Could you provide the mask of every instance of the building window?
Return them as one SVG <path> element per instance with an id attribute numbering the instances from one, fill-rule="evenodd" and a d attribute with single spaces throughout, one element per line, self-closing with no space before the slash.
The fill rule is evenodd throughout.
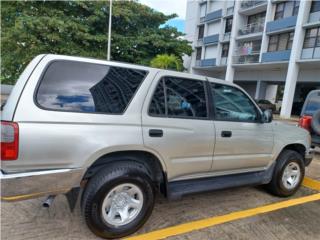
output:
<path id="1" fill-rule="evenodd" d="M 288 33 L 284 33 L 277 35 L 270 36 L 268 50 L 268 52 L 280 51 L 289 50 L 292 48 L 293 39 L 294 35 L 294 32 L 290 32 Z"/>
<path id="2" fill-rule="evenodd" d="M 257 13 L 259 14 L 252 15 L 248 17 L 248 21 L 247 24 L 249 25 L 251 24 L 264 23 L 265 19 L 266 12 L 261 12 L 263 13 Z"/>
<path id="3" fill-rule="evenodd" d="M 298 14 L 300 3 L 300 1 L 294 1 L 293 4 L 294 2 L 293 13 L 292 15 L 294 16 L 297 16 Z"/>
<path id="4" fill-rule="evenodd" d="M 308 29 L 306 32 L 303 48 L 305 49 L 308 48 L 313 48 L 320 47 L 320 28 L 311 28 L 313 29 Z"/>
<path id="5" fill-rule="evenodd" d="M 202 47 L 198 47 L 197 49 L 196 47 L 196 60 L 201 60 L 202 51 Z"/>
<path id="6" fill-rule="evenodd" d="M 228 57 L 229 49 L 229 43 L 225 43 L 227 44 L 223 44 L 222 47 L 222 53 L 221 57 Z"/>
<path id="7" fill-rule="evenodd" d="M 289 17 L 298 15 L 300 0 L 297 0 L 293 1 L 289 1 L 278 3 L 276 6 L 276 8 L 274 20 L 277 20 Z"/>
<path id="8" fill-rule="evenodd" d="M 226 20 L 225 33 L 230 33 L 232 29 L 232 26 L 233 18 L 227 18 Z"/>
<path id="9" fill-rule="evenodd" d="M 198 39 L 203 39 L 204 35 L 204 25 L 200 25 L 198 28 Z"/>
<path id="10" fill-rule="evenodd" d="M 320 0 L 313 0 L 311 7 L 310 13 L 317 12 L 319 12 L 320 10 Z"/>

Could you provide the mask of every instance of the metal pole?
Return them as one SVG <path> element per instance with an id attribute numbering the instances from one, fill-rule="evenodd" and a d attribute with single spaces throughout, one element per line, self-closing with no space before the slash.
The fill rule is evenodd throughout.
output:
<path id="1" fill-rule="evenodd" d="M 109 62 L 110 58 L 111 44 L 111 34 L 112 18 L 112 0 L 109 0 L 110 4 L 109 11 L 109 16 L 108 31 L 108 39 L 107 54 L 107 59 Z"/>

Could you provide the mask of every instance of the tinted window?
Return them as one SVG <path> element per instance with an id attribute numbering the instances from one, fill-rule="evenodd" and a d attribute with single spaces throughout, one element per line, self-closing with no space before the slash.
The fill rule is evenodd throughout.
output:
<path id="1" fill-rule="evenodd" d="M 68 61 L 57 61 L 50 64 L 45 73 L 42 80 L 37 93 L 37 102 L 43 107 L 47 109 L 78 112 L 104 113 L 119 114 L 123 112 L 146 75 L 145 71 L 96 64 Z"/>
<path id="2" fill-rule="evenodd" d="M 160 81 L 154 93 L 149 109 L 149 113 L 152 115 L 164 115 L 166 114 L 165 105 L 165 100 L 164 89 L 163 80 L 160 80 Z"/>
<path id="3" fill-rule="evenodd" d="M 193 80 L 174 77 L 165 77 L 159 83 L 156 89 L 150 105 L 149 112 L 152 115 L 163 115 L 164 111 L 166 116 L 173 117 L 202 118 L 207 118 L 207 110 L 205 88 L 204 82 L 202 81 Z"/>
<path id="4" fill-rule="evenodd" d="M 230 86 L 215 84 L 211 84 L 211 87 L 213 95 L 213 100 L 215 107 L 215 118 L 218 120 L 241 121 L 253 121 L 257 120 L 257 113 L 256 108 L 252 102 L 243 92 L 236 88 Z"/>

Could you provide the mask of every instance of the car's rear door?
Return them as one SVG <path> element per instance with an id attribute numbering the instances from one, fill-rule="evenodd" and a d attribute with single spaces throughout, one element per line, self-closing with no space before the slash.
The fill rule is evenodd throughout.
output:
<path id="1" fill-rule="evenodd" d="M 209 117 L 207 102 L 207 97 L 206 82 L 205 78 L 200 76 L 193 78 L 186 74 L 170 75 L 165 72 L 161 72 L 153 82 L 146 98 L 143 109 L 142 117 L 143 137 L 145 146 L 161 155 L 166 164 L 168 179 L 170 180 L 187 177 L 194 174 L 211 171 L 213 148 L 214 148 L 215 132 L 213 122 Z"/>
<path id="2" fill-rule="evenodd" d="M 216 141 L 213 160 L 213 172 L 226 172 L 234 173 L 238 172 L 263 169 L 269 164 L 272 158 L 273 142 L 273 129 L 271 123 L 262 123 L 261 118 L 261 113 L 248 95 L 239 88 L 234 86 L 214 83 L 210 83 L 210 87 L 212 95 L 212 101 L 214 108 L 214 123 L 216 131 Z"/>

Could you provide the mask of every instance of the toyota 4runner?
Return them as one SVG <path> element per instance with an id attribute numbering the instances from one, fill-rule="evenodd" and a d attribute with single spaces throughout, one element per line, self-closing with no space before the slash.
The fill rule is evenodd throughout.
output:
<path id="1" fill-rule="evenodd" d="M 300 186 L 307 166 L 313 157 L 310 151 L 310 134 L 305 129 L 273 121 L 271 111 L 262 112 L 248 94 L 235 84 L 213 78 L 128 64 L 60 55 L 38 55 L 26 68 L 17 82 L 3 110 L 1 118 L 1 200 L 12 201 L 48 196 L 45 205 L 49 206 L 57 194 L 65 194 L 72 209 L 79 195 L 82 213 L 89 228 L 97 235 L 106 238 L 117 238 L 132 234 L 143 225 L 151 214 L 157 192 L 173 200 L 188 194 L 247 185 L 264 185 L 273 194 L 284 197 L 293 195 Z"/>

